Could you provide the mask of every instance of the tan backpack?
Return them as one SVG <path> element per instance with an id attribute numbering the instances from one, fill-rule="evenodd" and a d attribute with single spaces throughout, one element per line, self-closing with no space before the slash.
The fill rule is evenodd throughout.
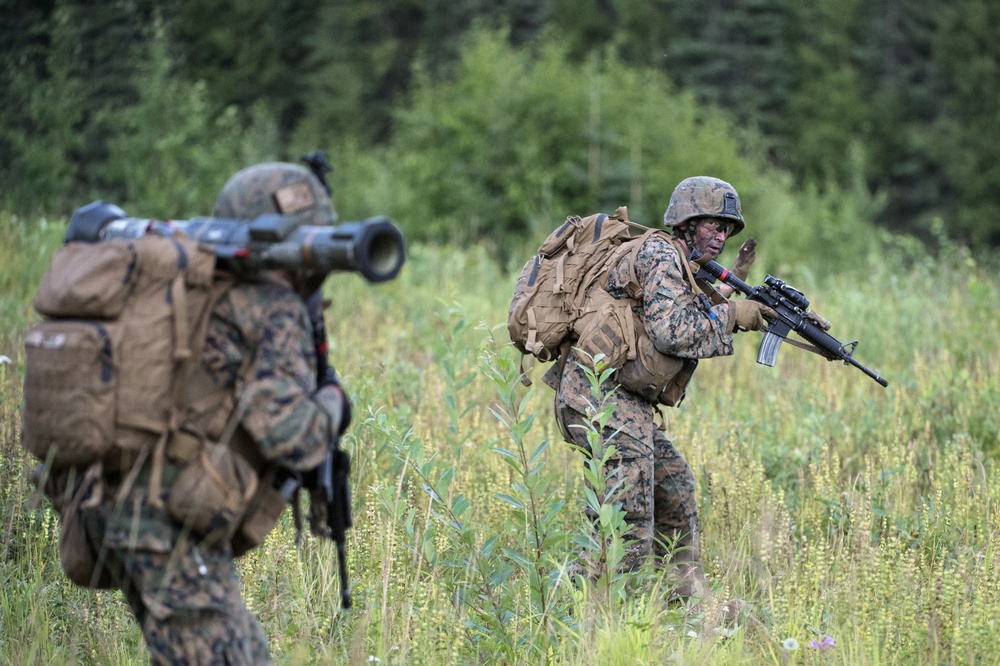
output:
<path id="1" fill-rule="evenodd" d="M 116 498 L 124 498 L 143 464 L 151 459 L 150 503 L 161 506 L 162 472 L 167 457 L 185 466 L 167 499 L 167 511 L 199 534 L 231 537 L 259 483 L 252 464 L 226 446 L 188 429 L 224 405 L 229 393 L 210 384 L 200 368 L 211 307 L 233 284 L 233 279 L 217 272 L 215 251 L 177 231 L 168 236 L 152 233 L 136 238 L 89 242 L 71 241 L 56 250 L 34 300 L 35 309 L 46 318 L 29 329 L 25 336 L 26 366 L 24 385 L 23 446 L 44 464 L 47 476 L 75 468 L 77 477 L 96 481 L 94 488 L 77 490 L 77 496 L 89 491 L 93 504 L 101 500 L 103 474 L 110 472 L 122 479 Z"/>
<path id="2" fill-rule="evenodd" d="M 578 322 L 585 313 L 585 303 L 590 289 L 606 269 L 608 261 L 621 245 L 632 239 L 630 228 L 647 229 L 628 220 L 626 207 L 620 207 L 611 215 L 600 213 L 583 218 L 571 216 L 545 239 L 538 251 L 523 267 L 515 288 L 508 315 L 508 330 L 515 347 L 524 354 L 529 354 L 544 362 L 553 361 L 559 356 L 561 345 L 578 332 Z"/>
<path id="3" fill-rule="evenodd" d="M 117 239 L 99 243 L 70 242 L 56 250 L 34 300 L 35 309 L 46 318 L 25 334 L 26 370 L 24 389 L 24 445 L 31 454 L 57 468 L 103 461 L 108 469 L 126 471 L 140 451 L 179 427 L 182 416 L 178 403 L 184 377 L 200 362 L 215 271 L 215 252 L 180 234 L 170 237 L 151 234 L 135 239 Z"/>
<path id="4" fill-rule="evenodd" d="M 643 243 L 656 233 L 671 243 L 676 243 L 665 230 L 651 229 L 628 220 L 626 207 L 621 207 L 612 215 L 598 214 L 583 218 L 571 216 L 542 243 L 537 254 L 526 263 L 516 285 L 508 317 L 508 329 L 515 348 L 544 362 L 556 360 L 570 344 L 581 352 L 585 363 L 601 356 L 607 367 L 616 369 L 614 380 L 627 389 L 652 402 L 673 406 L 681 401 L 696 363 L 668 356 L 656 351 L 634 309 L 643 299 L 634 274 L 636 257 Z M 632 279 L 629 297 L 616 299 L 605 290 L 609 270 L 631 253 Z M 684 261 L 687 276 L 693 288 L 697 288 L 693 274 Z M 524 383 L 531 383 L 522 375 Z"/>

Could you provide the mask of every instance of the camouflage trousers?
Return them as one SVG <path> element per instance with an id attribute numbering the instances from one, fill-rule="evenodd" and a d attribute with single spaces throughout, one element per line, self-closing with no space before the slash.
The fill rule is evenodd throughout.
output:
<path id="1" fill-rule="evenodd" d="M 672 565 L 680 579 L 675 586 L 677 596 L 689 596 L 704 579 L 700 561 L 697 509 L 695 499 L 695 481 L 691 468 L 662 431 L 654 429 L 653 442 L 644 442 L 607 426 L 603 432 L 604 442 L 616 446 L 616 452 L 605 468 L 608 490 L 621 483 L 613 498 L 614 503 L 621 503 L 629 529 L 628 537 L 634 540 L 628 547 L 622 566 L 627 570 L 635 570 L 652 554 L 660 565 Z M 585 417 L 573 409 L 562 407 L 562 417 L 574 444 L 587 452 L 591 451 L 586 436 Z"/>
<path id="2" fill-rule="evenodd" d="M 154 533 L 132 533 L 127 541 L 112 523 L 109 530 L 108 502 L 99 507 L 85 511 L 83 517 L 90 545 L 104 544 L 95 550 L 101 563 L 121 590 L 140 626 L 153 665 L 190 666 L 272 665 L 265 633 L 243 600 L 231 552 L 228 548 L 202 548 L 192 539 L 175 533 L 170 539 L 157 538 Z"/>

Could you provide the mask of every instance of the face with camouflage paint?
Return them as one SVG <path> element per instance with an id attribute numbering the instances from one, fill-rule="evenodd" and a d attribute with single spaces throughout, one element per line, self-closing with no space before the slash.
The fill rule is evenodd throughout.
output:
<path id="1" fill-rule="evenodd" d="M 734 225 L 733 221 L 715 217 L 707 217 L 691 221 L 693 225 L 691 242 L 694 247 L 712 260 L 717 259 L 724 247 L 726 241 L 733 231 Z"/>

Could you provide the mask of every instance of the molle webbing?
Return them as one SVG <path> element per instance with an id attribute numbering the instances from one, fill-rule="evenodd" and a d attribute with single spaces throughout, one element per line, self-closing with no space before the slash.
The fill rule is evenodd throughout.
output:
<path id="1" fill-rule="evenodd" d="M 58 249 L 35 297 L 36 309 L 47 318 L 32 328 L 25 339 L 27 355 L 25 386 L 25 447 L 34 455 L 58 468 L 103 462 L 106 472 L 132 478 L 151 456 L 151 499 L 157 503 L 164 458 L 192 455 L 178 434 L 186 424 L 188 409 L 184 402 L 184 389 L 195 368 L 199 368 L 212 304 L 232 283 L 216 279 L 214 251 L 179 233 L 169 236 L 150 234 L 134 239 L 118 239 L 93 243 L 71 242 Z"/>

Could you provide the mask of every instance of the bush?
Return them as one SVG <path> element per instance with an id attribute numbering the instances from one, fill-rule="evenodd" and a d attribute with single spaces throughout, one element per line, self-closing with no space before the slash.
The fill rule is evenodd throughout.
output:
<path id="1" fill-rule="evenodd" d="M 719 114 L 699 107 L 690 95 L 679 93 L 661 72 L 627 67 L 610 55 L 596 56 L 583 65 L 572 62 L 559 41 L 549 40 L 535 53 L 510 47 L 503 32 L 478 32 L 470 39 L 453 77 L 435 81 L 418 66 L 412 96 L 398 112 L 396 134 L 388 146 L 369 152 L 346 143 L 351 170 L 343 176 L 341 194 L 392 215 L 412 240 L 460 243 L 484 241 L 502 261 L 515 254 L 517 261 L 569 214 L 587 214 L 628 204 L 631 219 L 651 225 L 659 224 L 671 192 L 680 179 L 693 175 L 714 175 L 732 183 L 742 196 L 750 233 L 758 237 L 762 259 L 785 265 L 807 262 L 817 270 L 834 270 L 864 255 L 874 204 L 862 186 L 793 192 L 790 176 L 765 167 L 763 146 L 753 134 L 741 132 Z"/>

